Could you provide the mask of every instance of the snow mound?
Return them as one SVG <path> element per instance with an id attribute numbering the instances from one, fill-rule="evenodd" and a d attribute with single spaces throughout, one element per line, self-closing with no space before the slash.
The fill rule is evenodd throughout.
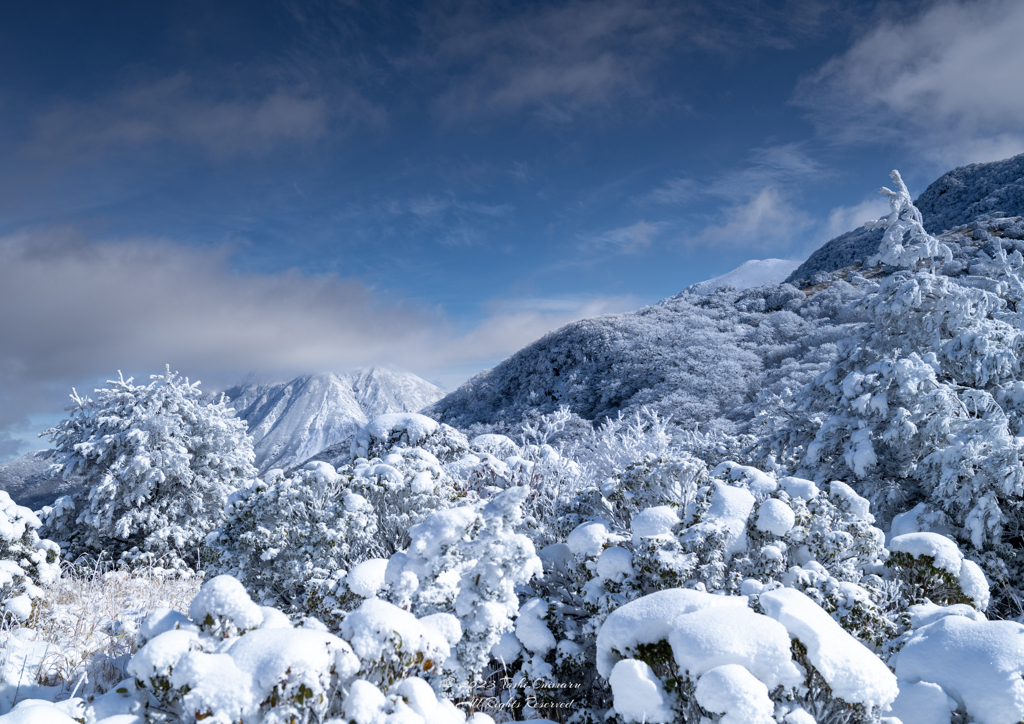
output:
<path id="1" fill-rule="evenodd" d="M 963 616 L 947 616 L 914 632 L 896 658 L 895 671 L 900 681 L 914 684 L 922 681 L 936 684 L 979 724 L 998 724 L 1021 721 L 1024 715 L 1024 625 L 1008 621 L 975 621 Z"/>
<path id="2" fill-rule="evenodd" d="M 776 259 L 767 259 L 763 260 L 749 260 L 727 273 L 686 287 L 681 294 L 707 295 L 722 287 L 730 287 L 740 290 L 772 284 L 782 283 L 790 274 L 800 266 L 800 261 Z"/>
<path id="3" fill-rule="evenodd" d="M 956 543 L 947 537 L 932 532 L 914 532 L 893 537 L 889 543 L 889 550 L 894 553 L 905 553 L 917 558 L 925 556 L 932 558 L 934 566 L 947 572 L 956 578 L 963 593 L 974 601 L 976 607 L 982 611 L 987 609 L 990 599 L 990 586 L 980 567 L 972 561 L 966 560 Z"/>
<path id="4" fill-rule="evenodd" d="M 896 678 L 881 660 L 848 633 L 820 607 L 806 595 L 794 589 L 782 588 L 760 594 L 759 601 L 766 614 L 783 625 L 791 637 L 798 639 L 806 647 L 808 660 L 823 677 L 836 696 L 847 702 L 885 709 L 895 698 L 898 692 Z"/>

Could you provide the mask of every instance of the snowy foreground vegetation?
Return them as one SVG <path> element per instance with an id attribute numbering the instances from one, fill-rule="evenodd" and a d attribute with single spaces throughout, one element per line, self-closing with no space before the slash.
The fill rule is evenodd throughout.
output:
<path id="1" fill-rule="evenodd" d="M 711 307 L 725 335 L 727 305 L 752 329 L 764 327 L 772 362 L 743 358 L 745 376 L 763 372 L 762 394 L 714 409 L 723 423 L 704 433 L 678 428 L 652 408 L 606 418 L 595 427 L 569 406 L 531 417 L 512 435 L 462 430 L 415 413 L 382 414 L 357 433 L 344 463 L 317 461 L 255 477 L 251 439 L 223 401 L 212 402 L 170 371 L 144 386 L 120 378 L 91 399 L 76 396 L 69 418 L 49 431 L 66 474 L 87 480 L 87 487 L 34 514 L 0 493 L 0 588 L 6 624 L 0 656 L 0 722 L 139 724 L 145 722 L 431 724 L 517 721 L 724 724 L 1013 724 L 1024 720 L 1024 566 L 1021 561 L 1024 423 L 1024 258 L 1014 245 L 1020 219 L 993 215 L 933 238 L 896 173 L 883 239 L 871 266 L 840 270 L 802 291 L 784 284 L 746 292 L 740 312 L 729 290 L 659 306 L 651 315 Z M 797 350 L 803 331 L 814 339 Z"/>

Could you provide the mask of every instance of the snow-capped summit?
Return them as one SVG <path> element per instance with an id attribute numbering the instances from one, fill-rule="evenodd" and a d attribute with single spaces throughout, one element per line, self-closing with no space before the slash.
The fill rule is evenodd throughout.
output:
<path id="1" fill-rule="evenodd" d="M 283 384 L 243 384 L 224 391 L 239 417 L 247 422 L 255 443 L 256 465 L 261 473 L 275 467 L 287 468 L 307 459 L 324 449 L 352 436 L 371 419 L 385 413 L 417 411 L 443 397 L 445 391 L 409 372 L 385 367 L 368 367 L 339 375 L 331 373 L 301 376 Z"/>
<path id="2" fill-rule="evenodd" d="M 680 294 L 688 294 L 707 295 L 720 288 L 728 286 L 740 290 L 782 282 L 802 263 L 799 261 L 776 259 L 767 259 L 763 260 L 749 260 L 727 273 L 708 280 L 690 285 L 683 290 Z"/>

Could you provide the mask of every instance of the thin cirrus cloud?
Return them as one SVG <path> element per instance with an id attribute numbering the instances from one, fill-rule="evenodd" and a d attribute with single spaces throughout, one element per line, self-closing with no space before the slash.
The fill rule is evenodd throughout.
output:
<path id="1" fill-rule="evenodd" d="M 634 224 L 609 230 L 599 235 L 593 236 L 584 236 L 580 238 L 580 247 L 585 250 L 604 251 L 626 254 L 634 254 L 651 247 L 653 241 L 661 235 L 670 225 L 666 222 L 659 222 L 651 223 L 641 220 Z"/>
<path id="2" fill-rule="evenodd" d="M 85 153 L 163 142 L 169 142 L 200 148 L 214 157 L 261 156 L 282 145 L 311 143 L 327 137 L 337 125 L 350 126 L 360 124 L 379 126 L 386 122 L 385 110 L 352 91 L 337 91 L 330 95 L 293 85 L 228 93 L 200 91 L 190 74 L 178 73 L 158 80 L 108 92 L 88 101 L 64 99 L 58 101 L 36 118 L 32 149 L 38 154 L 79 156 Z"/>
<path id="3" fill-rule="evenodd" d="M 598 0 L 594 2 L 570 2 L 544 7 L 524 5 L 520 11 L 495 17 L 488 3 L 455 4 L 422 16 L 419 46 L 392 57 L 392 67 L 403 73 L 415 68 L 446 80 L 430 104 L 436 118 L 445 126 L 486 116 L 501 117 L 524 112 L 549 123 L 567 123 L 586 113 L 616 114 L 634 110 L 644 111 L 677 101 L 658 84 L 655 77 L 662 67 L 702 53 L 720 56 L 761 47 L 783 48 L 835 21 L 836 13 L 827 11 L 831 3 L 814 0 L 794 0 L 783 8 L 757 0 L 746 0 L 720 7 L 696 2 L 661 2 L 657 0 Z"/>
<path id="4" fill-rule="evenodd" d="M 506 304 L 494 302 L 486 316 L 468 329 L 460 329 L 433 309 L 395 301 L 359 282 L 334 276 L 309 277 L 293 272 L 240 275 L 229 270 L 231 249 L 187 247 L 163 240 L 88 241 L 65 229 L 19 233 L 0 239 L 0 307 L 9 313 L 0 316 L 0 435 L 47 405 L 57 411 L 70 386 L 121 370 L 158 371 L 167 362 L 193 379 L 255 370 L 284 376 L 312 371 L 342 371 L 365 364 L 392 363 L 439 380 L 453 367 L 489 364 L 573 319 L 632 308 L 636 299 L 598 296 Z"/>
<path id="5" fill-rule="evenodd" d="M 907 143 L 944 168 L 965 163 L 995 160 L 1024 151 L 1024 135 L 1020 130 L 1020 120 L 1024 115 L 1024 94 L 1019 93 L 1021 69 L 1024 65 L 1024 4 L 1014 0 L 972 0 L 968 2 L 942 2 L 909 19 L 884 21 L 862 36 L 850 49 L 801 81 L 795 95 L 796 102 L 809 110 L 821 133 L 845 143 L 893 141 Z"/>

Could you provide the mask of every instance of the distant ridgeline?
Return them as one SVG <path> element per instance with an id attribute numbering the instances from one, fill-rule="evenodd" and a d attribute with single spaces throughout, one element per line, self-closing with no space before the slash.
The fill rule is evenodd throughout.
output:
<path id="1" fill-rule="evenodd" d="M 835 354 L 835 342 L 847 335 L 854 311 L 846 304 L 863 295 L 864 280 L 854 273 L 843 280 L 829 273 L 859 265 L 878 250 L 883 230 L 860 228 L 829 241 L 786 278 L 786 283 L 739 290 L 726 288 L 706 293 L 701 284 L 639 311 L 578 321 L 551 333 L 474 378 L 423 412 L 452 426 L 480 431 L 515 432 L 522 420 L 567 405 L 582 418 L 596 422 L 620 412 L 629 414 L 645 406 L 666 415 L 683 428 L 743 433 L 753 431 L 755 402 L 797 390 L 829 365 Z M 959 231 L 983 242 L 994 223 L 1008 251 L 1024 238 L 1024 226 L 994 217 L 1024 216 L 1024 154 L 1004 161 L 956 168 L 930 185 L 917 202 L 931 234 L 972 224 L 978 228 Z M 797 289 L 826 282 L 828 287 L 809 295 Z M 966 246 L 961 246 L 958 257 L 974 252 Z"/>
<path id="2" fill-rule="evenodd" d="M 1024 153 L 1002 161 L 964 166 L 948 172 L 928 186 L 915 203 L 922 215 L 928 233 L 938 234 L 975 221 L 979 218 L 996 213 L 1012 216 L 1024 216 Z M 814 283 L 815 275 L 863 264 L 864 260 L 877 252 L 883 233 L 883 228 L 870 229 L 864 226 L 832 239 L 816 251 L 785 280 L 800 287 Z M 1024 229 L 1011 229 L 1003 235 L 1009 239 L 1024 239 Z"/>

